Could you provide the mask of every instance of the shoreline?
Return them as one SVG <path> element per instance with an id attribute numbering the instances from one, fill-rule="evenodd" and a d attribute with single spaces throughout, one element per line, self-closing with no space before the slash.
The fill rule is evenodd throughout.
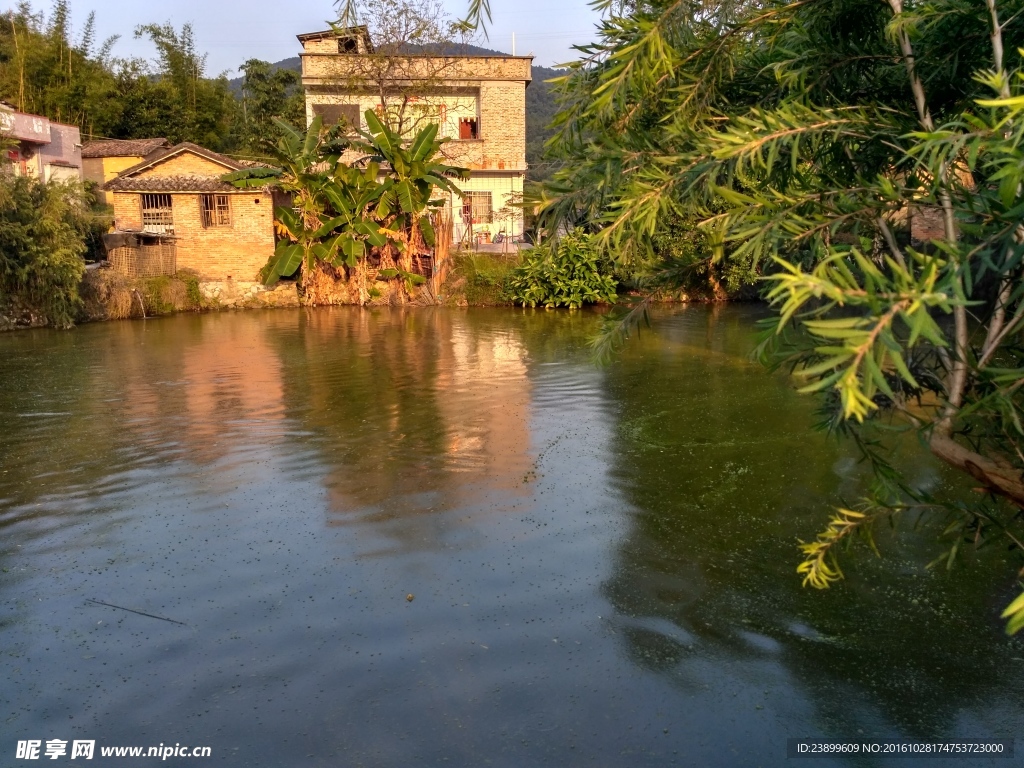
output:
<path id="1" fill-rule="evenodd" d="M 182 271 L 172 276 L 130 278 L 105 267 L 88 267 L 79 288 L 80 304 L 74 326 L 101 322 L 171 316 L 176 314 L 328 306 L 360 306 L 354 303 L 307 303 L 302 300 L 297 281 L 282 281 L 270 289 L 259 282 L 227 280 L 203 281 L 194 272 Z M 411 300 L 397 305 L 384 296 L 362 306 L 371 307 L 510 307 L 517 306 L 505 292 L 506 277 L 519 260 L 482 252 L 462 252 L 455 256 L 452 269 L 437 297 L 430 296 L 428 301 Z M 10 296 L 0 300 L 0 333 L 48 327 L 55 327 L 44 314 L 20 297 Z M 733 303 L 744 300 L 676 291 L 656 299 L 659 304 L 716 303 Z M 636 295 L 629 290 L 621 295 Z"/>

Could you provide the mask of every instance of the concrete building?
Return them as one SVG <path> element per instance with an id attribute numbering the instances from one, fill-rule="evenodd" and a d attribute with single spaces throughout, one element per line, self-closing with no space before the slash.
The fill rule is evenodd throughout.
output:
<path id="1" fill-rule="evenodd" d="M 102 189 L 103 185 L 112 180 L 120 173 L 140 163 L 155 152 L 170 147 L 170 142 L 164 138 L 131 140 L 95 140 L 86 142 L 82 148 L 83 173 L 86 180 L 95 182 L 100 188 L 97 193 L 98 200 L 104 205 L 112 205 L 112 200 L 107 192 Z"/>
<path id="2" fill-rule="evenodd" d="M 80 131 L 78 127 L 54 122 L 44 117 L 20 112 L 5 102 L 0 102 L 0 134 L 15 142 L 15 146 L 6 150 L 6 161 L 16 175 L 30 177 L 45 181 L 81 181 L 83 177 Z"/>
<path id="3" fill-rule="evenodd" d="M 522 217 L 502 215 L 512 202 L 521 200 L 526 169 L 526 120 L 525 91 L 531 80 L 532 56 L 386 55 L 377 50 L 364 27 L 338 31 L 334 30 L 298 35 L 302 47 L 302 81 L 306 96 L 307 125 L 319 114 L 327 124 L 343 121 L 355 128 L 365 128 L 363 116 L 368 109 L 385 115 L 409 136 L 427 122 L 437 123 L 440 136 L 451 140 L 443 148 L 449 163 L 471 169 L 471 179 L 461 184 L 465 198 L 451 200 L 455 242 L 488 242 L 497 233 L 522 234 Z"/>
<path id="4" fill-rule="evenodd" d="M 193 270 L 204 281 L 233 281 L 253 283 L 274 252 L 273 195 L 268 189 L 241 190 L 221 180 L 225 174 L 245 168 L 245 164 L 187 142 L 155 152 L 106 183 L 105 189 L 112 196 L 116 231 L 105 238 L 111 254 L 110 261 L 116 269 L 132 276 L 171 274 L 182 269 Z"/>

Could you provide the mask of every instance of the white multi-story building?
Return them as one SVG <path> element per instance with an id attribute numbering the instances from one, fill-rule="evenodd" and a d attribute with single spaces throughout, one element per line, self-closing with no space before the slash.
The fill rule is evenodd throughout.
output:
<path id="1" fill-rule="evenodd" d="M 298 35 L 302 46 L 302 80 L 306 96 L 307 124 L 319 115 L 329 124 L 345 120 L 350 126 L 365 128 L 363 116 L 368 109 L 387 116 L 404 131 L 410 133 L 427 122 L 438 123 L 440 136 L 450 139 L 443 149 L 449 163 L 470 169 L 471 179 L 460 184 L 465 198 L 451 200 L 455 242 L 489 241 L 501 231 L 508 235 L 522 235 L 522 216 L 515 204 L 521 202 L 526 171 L 526 120 L 525 91 L 531 80 L 532 56 L 383 55 L 375 50 L 365 27 Z"/>

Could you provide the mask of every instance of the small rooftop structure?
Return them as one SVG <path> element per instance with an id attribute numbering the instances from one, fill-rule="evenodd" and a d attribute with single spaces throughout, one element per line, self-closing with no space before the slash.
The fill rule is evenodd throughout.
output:
<path id="1" fill-rule="evenodd" d="M 104 139 L 89 141 L 82 148 L 84 178 L 98 185 L 97 198 L 102 203 L 108 205 L 112 202 L 108 193 L 103 189 L 104 185 L 117 177 L 119 173 L 136 165 L 155 152 L 170 147 L 170 142 L 164 137 L 122 140 L 118 139 Z"/>
<path id="2" fill-rule="evenodd" d="M 191 269 L 203 280 L 238 280 L 246 282 L 258 280 L 259 272 L 275 251 L 275 234 L 273 222 L 274 191 L 268 187 L 240 189 L 221 180 L 224 175 L 252 165 L 188 142 L 157 150 L 124 170 L 104 186 L 114 210 L 115 231 L 105 238 L 111 265 L 128 275 L 169 274 L 178 269 Z"/>
<path id="3" fill-rule="evenodd" d="M 374 48 L 367 25 L 360 25 L 351 27 L 325 30 L 297 35 L 297 39 L 305 48 L 308 43 L 320 43 L 324 41 L 329 41 L 329 45 L 336 45 L 337 49 L 328 52 L 344 54 L 359 54 L 374 53 Z"/>

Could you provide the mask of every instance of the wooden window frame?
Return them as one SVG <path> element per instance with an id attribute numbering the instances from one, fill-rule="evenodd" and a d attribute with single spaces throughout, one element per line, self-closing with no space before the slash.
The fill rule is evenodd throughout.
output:
<path id="1" fill-rule="evenodd" d="M 230 194 L 209 193 L 199 195 L 200 216 L 203 228 L 230 228 L 232 224 Z"/>
<path id="2" fill-rule="evenodd" d="M 140 208 L 143 232 L 174 235 L 173 199 L 169 193 L 142 193 L 140 197 Z"/>

